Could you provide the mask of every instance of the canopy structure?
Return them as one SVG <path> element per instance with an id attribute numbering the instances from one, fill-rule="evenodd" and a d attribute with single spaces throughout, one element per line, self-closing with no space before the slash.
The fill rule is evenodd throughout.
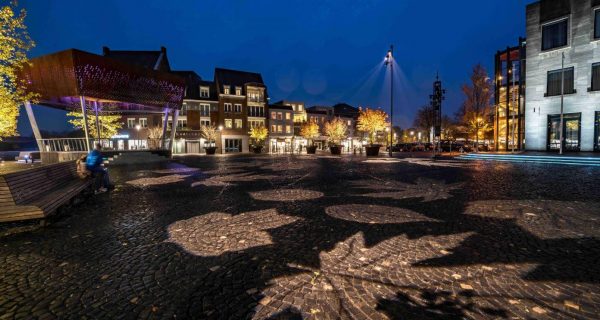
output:
<path id="1" fill-rule="evenodd" d="M 185 79 L 172 73 L 154 70 L 115 59 L 75 49 L 70 49 L 31 59 L 31 64 L 24 67 L 20 74 L 20 79 L 24 80 L 28 92 L 37 93 L 37 104 L 65 110 L 74 110 L 79 109 L 86 115 L 91 105 L 97 116 L 99 110 L 105 105 L 109 105 L 111 112 L 124 113 L 142 112 L 147 113 L 160 112 L 165 114 L 165 119 L 163 127 L 163 140 L 165 139 L 167 119 L 170 111 L 175 124 L 182 105 L 185 89 Z M 41 137 L 29 101 L 25 101 L 25 105 L 38 145 L 42 152 Z M 90 149 L 87 120 L 85 116 L 86 149 Z M 171 141 L 176 133 L 174 128 L 171 133 Z"/>
<path id="2" fill-rule="evenodd" d="M 180 109 L 183 101 L 186 80 L 172 73 L 158 71 L 127 63 L 114 59 L 74 49 L 69 49 L 63 51 L 31 59 L 31 64 L 22 69 L 21 78 L 25 80 L 28 91 L 34 92 L 39 95 L 39 104 L 59 108 L 67 109 L 79 104 L 82 96 L 89 100 L 116 104 L 121 111 L 133 110 L 156 109 L 162 110 L 163 108 Z"/>

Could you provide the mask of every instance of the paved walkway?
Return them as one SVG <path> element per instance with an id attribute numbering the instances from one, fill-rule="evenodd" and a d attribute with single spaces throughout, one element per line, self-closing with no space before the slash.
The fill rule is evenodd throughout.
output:
<path id="1" fill-rule="evenodd" d="M 348 157 L 338 158 L 324 155 L 287 157 L 183 157 L 172 163 L 115 167 L 111 170 L 117 189 L 73 207 L 46 228 L 0 237 L 0 319 L 63 318 L 113 319 L 156 318 L 231 319 L 322 319 L 533 318 L 597 318 L 600 313 L 600 204 L 600 168 L 570 167 L 545 165 L 378 158 Z"/>

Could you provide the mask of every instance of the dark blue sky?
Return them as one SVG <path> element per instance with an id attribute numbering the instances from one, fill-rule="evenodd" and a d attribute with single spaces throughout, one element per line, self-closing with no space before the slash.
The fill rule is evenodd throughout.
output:
<path id="1" fill-rule="evenodd" d="M 29 11 L 27 21 L 31 35 L 38 45 L 30 52 L 33 57 L 70 48 L 76 48 L 100 54 L 104 45 L 113 49 L 158 50 L 161 45 L 167 47 L 169 60 L 173 69 L 195 71 L 204 78 L 212 80 L 214 66 L 261 72 L 273 100 L 292 99 L 305 101 L 307 105 L 330 105 L 343 101 L 356 106 L 381 107 L 389 111 L 389 76 L 383 66 L 383 58 L 390 44 L 395 44 L 395 58 L 399 67 L 395 89 L 395 123 L 407 126 L 411 124 L 416 108 L 428 103 L 432 82 L 438 69 L 447 91 L 444 114 L 453 114 L 463 99 L 459 86 L 467 81 L 472 66 L 480 62 L 491 72 L 495 51 L 516 44 L 519 36 L 525 36 L 525 6 L 532 0 L 466 0 L 454 1 L 362 0 L 356 1 L 322 0 L 251 1 L 165 0 L 128 1 L 116 0 L 91 1 L 71 0 L 22 0 L 18 3 Z M 38 110 L 41 129 L 62 130 L 66 128 L 62 113 Z M 19 126 L 23 135 L 31 134 L 23 115 Z"/>

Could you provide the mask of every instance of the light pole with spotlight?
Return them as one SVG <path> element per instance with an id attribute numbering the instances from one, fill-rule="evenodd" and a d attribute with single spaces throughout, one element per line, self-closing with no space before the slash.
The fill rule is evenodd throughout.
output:
<path id="1" fill-rule="evenodd" d="M 393 45 L 391 45 L 390 48 L 387 53 L 385 60 L 385 66 L 389 65 L 390 67 L 391 80 L 390 91 L 390 132 L 391 134 L 393 131 L 393 59 Z M 389 155 L 391 158 L 392 154 L 392 143 L 393 145 L 392 135 L 390 134 L 389 143 L 390 146 L 389 151 Z"/>

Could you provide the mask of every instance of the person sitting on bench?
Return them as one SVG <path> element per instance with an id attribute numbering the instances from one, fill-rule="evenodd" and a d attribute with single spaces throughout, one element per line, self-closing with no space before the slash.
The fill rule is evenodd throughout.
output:
<path id="1" fill-rule="evenodd" d="M 98 174 L 102 175 L 102 186 L 99 188 L 96 187 L 96 193 L 102 193 L 107 191 L 110 185 L 109 180 L 110 182 L 108 173 L 106 169 L 102 167 L 103 161 L 101 151 L 102 145 L 97 143 L 95 149 L 90 152 L 87 156 L 86 163 L 86 167 L 92 174 L 95 178 Z"/>

